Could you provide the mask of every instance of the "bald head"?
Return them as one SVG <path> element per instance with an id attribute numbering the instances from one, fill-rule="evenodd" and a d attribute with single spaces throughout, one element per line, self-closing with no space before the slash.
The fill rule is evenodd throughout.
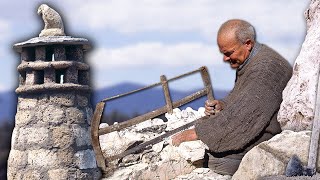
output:
<path id="1" fill-rule="evenodd" d="M 226 22 L 221 26 L 218 32 L 217 41 L 219 48 L 220 52 L 224 55 L 223 57 L 224 61 L 230 63 L 231 67 L 235 69 L 240 67 L 245 61 L 249 57 L 250 53 L 254 46 L 255 42 L 255 32 L 253 26 L 247 22 L 242 20 L 237 19 L 233 19 Z"/>
<path id="2" fill-rule="evenodd" d="M 218 32 L 218 39 L 221 38 L 233 38 L 240 43 L 245 43 L 248 39 L 252 41 L 252 42 L 256 42 L 255 41 L 256 36 L 254 27 L 249 23 L 243 20 L 237 19 L 231 19 L 233 20 L 228 20 L 228 21 L 222 24 Z"/>

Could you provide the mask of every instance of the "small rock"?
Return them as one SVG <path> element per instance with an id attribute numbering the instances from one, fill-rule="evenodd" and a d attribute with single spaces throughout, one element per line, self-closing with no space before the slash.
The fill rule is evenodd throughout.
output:
<path id="1" fill-rule="evenodd" d="M 157 153 L 160 153 L 162 151 L 164 143 L 164 141 L 162 141 L 158 143 L 153 145 L 152 148 L 153 151 Z"/>
<path id="2" fill-rule="evenodd" d="M 122 163 L 131 163 L 139 161 L 140 157 L 139 154 L 131 154 L 126 156 L 122 159 Z"/>
<path id="3" fill-rule="evenodd" d="M 184 142 L 180 144 L 178 152 L 179 152 L 180 156 L 187 160 L 191 160 L 189 161 L 194 162 L 196 161 L 204 158 L 205 153 L 205 149 L 208 149 L 208 147 L 203 143 L 199 140 L 198 141 L 194 141 Z"/>
<path id="4" fill-rule="evenodd" d="M 228 175 L 221 175 L 216 173 L 208 168 L 196 168 L 198 169 L 194 169 L 191 173 L 183 175 L 178 176 L 173 180 L 200 180 L 198 179 L 207 180 L 231 180 L 232 177 Z"/>
<path id="5" fill-rule="evenodd" d="M 142 159 L 141 157 L 143 163 L 150 163 L 148 164 L 152 163 L 159 162 L 161 158 L 158 153 L 154 152 L 149 152 L 147 153 L 142 155 Z"/>

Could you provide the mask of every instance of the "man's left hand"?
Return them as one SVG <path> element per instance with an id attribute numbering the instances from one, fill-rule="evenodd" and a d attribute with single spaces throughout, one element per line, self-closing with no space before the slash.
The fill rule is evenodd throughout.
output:
<path id="1" fill-rule="evenodd" d="M 177 134 L 172 137 L 172 144 L 175 146 L 179 146 L 182 142 L 189 141 L 193 141 L 198 139 L 197 135 L 196 134 L 195 129 L 190 129 L 183 131 Z"/>

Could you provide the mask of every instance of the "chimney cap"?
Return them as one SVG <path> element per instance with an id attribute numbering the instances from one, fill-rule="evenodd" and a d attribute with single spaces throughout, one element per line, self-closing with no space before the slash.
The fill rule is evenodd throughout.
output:
<path id="1" fill-rule="evenodd" d="M 32 47 L 46 45 L 55 45 L 59 44 L 64 45 L 82 45 L 85 51 L 91 48 L 90 44 L 88 40 L 84 38 L 76 38 L 69 36 L 49 36 L 45 37 L 36 37 L 23 42 L 17 43 L 13 45 L 13 47 L 16 51 L 21 52 L 23 47 Z"/>

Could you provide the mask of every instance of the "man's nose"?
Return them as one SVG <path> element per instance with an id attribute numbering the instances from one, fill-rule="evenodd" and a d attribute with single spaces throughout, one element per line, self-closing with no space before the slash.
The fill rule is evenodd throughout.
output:
<path id="1" fill-rule="evenodd" d="M 224 55 L 223 58 L 224 61 L 229 61 L 230 59 L 230 57 Z"/>

